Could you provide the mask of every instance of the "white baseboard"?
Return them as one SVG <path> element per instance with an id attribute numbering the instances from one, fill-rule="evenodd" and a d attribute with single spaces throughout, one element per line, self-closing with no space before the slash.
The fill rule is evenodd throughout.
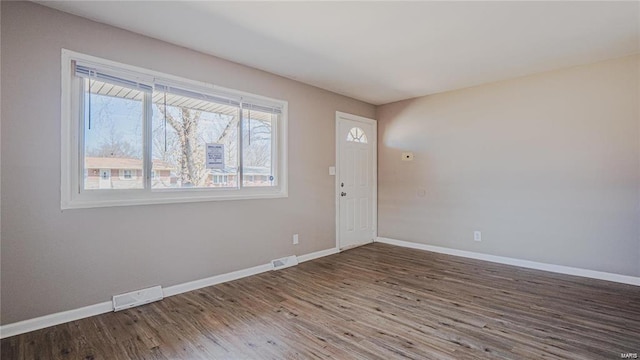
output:
<path id="1" fill-rule="evenodd" d="M 22 321 L 0 326 L 0 338 L 4 338 L 56 325 L 77 320 L 88 317 L 113 311 L 113 305 L 112 301 L 107 301 L 96 304 L 76 309 L 56 313 Z"/>
<path id="2" fill-rule="evenodd" d="M 235 280 L 269 271 L 273 268 L 270 263 L 232 272 L 184 283 L 171 286 L 163 289 L 164 295 L 166 297 L 177 295 L 183 293 L 226 282 Z"/>
<path id="3" fill-rule="evenodd" d="M 300 263 L 331 255 L 341 252 L 338 248 L 331 248 L 329 249 L 323 250 L 303 255 L 298 256 L 298 260 Z"/>
<path id="4" fill-rule="evenodd" d="M 633 285 L 640 286 L 640 277 L 629 276 L 624 275 L 597 271 L 579 268 L 537 262 L 512 258 L 447 248 L 418 243 L 399 240 L 381 237 L 377 237 L 376 242 L 382 243 L 415 249 L 480 260 L 546 271 L 570 275 L 590 278 Z"/>
<path id="5" fill-rule="evenodd" d="M 107 301 L 96 304 L 76 309 L 56 313 L 22 321 L 0 326 L 0 339 L 17 335 L 89 317 L 113 311 L 113 301 Z M 167 297 L 202 288 L 258 274 L 272 270 L 272 264 L 266 264 L 227 273 L 185 283 L 174 285 L 163 289 L 164 296 Z M 334 254 L 340 251 L 336 248 L 329 249 L 299 256 L 299 263 Z"/>
<path id="6" fill-rule="evenodd" d="M 211 277 L 180 284 L 164 288 L 164 296 L 167 297 L 219 284 L 258 274 L 269 271 L 273 269 L 271 263 L 253 267 Z M 302 255 L 297 257 L 299 263 L 330 255 L 340 252 L 337 248 L 332 248 Z"/>

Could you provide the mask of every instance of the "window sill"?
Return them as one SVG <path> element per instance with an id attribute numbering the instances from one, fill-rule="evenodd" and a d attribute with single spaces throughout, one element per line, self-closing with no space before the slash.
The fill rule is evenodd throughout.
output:
<path id="1" fill-rule="evenodd" d="M 203 195 L 201 191 L 195 192 L 183 192 L 179 191 L 146 193 L 144 197 L 113 198 L 113 197 L 102 199 L 94 197 L 78 197 L 74 199 L 65 200 L 61 201 L 61 210 L 128 206 L 151 205 L 203 202 L 241 200 L 288 198 L 288 192 L 280 189 L 269 192 L 262 191 L 260 192 L 249 191 L 241 193 L 235 191 L 225 194 L 221 194 Z"/>

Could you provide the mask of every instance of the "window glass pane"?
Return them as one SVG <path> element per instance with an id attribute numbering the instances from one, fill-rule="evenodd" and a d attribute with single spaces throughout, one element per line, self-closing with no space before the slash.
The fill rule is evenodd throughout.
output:
<path id="1" fill-rule="evenodd" d="M 83 79 L 84 83 L 83 105 L 84 113 L 84 190 L 101 189 L 139 189 L 144 187 L 142 172 L 143 166 L 143 102 L 144 92 L 95 80 Z M 129 176 L 118 176 L 127 172 Z"/>
<path id="2" fill-rule="evenodd" d="M 352 142 L 367 143 L 367 137 L 363 130 L 359 127 L 355 127 L 351 129 L 347 135 L 347 141 Z"/>
<path id="3" fill-rule="evenodd" d="M 252 110 L 243 110 L 243 187 L 276 186 L 276 181 L 272 158 L 272 147 L 274 143 L 272 136 L 278 115 Z"/>
<path id="4" fill-rule="evenodd" d="M 233 188 L 238 186 L 238 130 L 239 108 L 175 94 L 155 91 L 153 95 L 152 148 L 152 168 L 156 175 L 152 180 L 152 188 L 157 189 L 184 188 Z M 223 160 L 212 168 L 207 166 L 207 144 L 216 144 Z"/>

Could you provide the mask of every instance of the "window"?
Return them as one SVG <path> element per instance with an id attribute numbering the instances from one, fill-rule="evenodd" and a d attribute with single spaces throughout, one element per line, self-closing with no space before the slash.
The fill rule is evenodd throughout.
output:
<path id="1" fill-rule="evenodd" d="M 349 132 L 347 135 L 347 141 L 351 142 L 366 143 L 368 142 L 367 137 L 363 130 L 361 128 L 357 127 L 353 127 Z"/>
<path id="2" fill-rule="evenodd" d="M 128 180 L 132 179 L 131 169 L 123 170 L 123 168 L 142 169 L 143 137 L 143 101 L 144 92 L 122 83 L 106 82 L 82 69 L 78 69 L 77 81 L 82 95 L 81 107 L 77 110 L 81 112 L 84 142 L 82 152 L 84 156 L 84 169 L 106 168 L 111 169 L 117 169 L 113 176 L 118 176 L 117 180 Z M 86 175 L 82 182 L 83 190 L 104 189 L 118 189 L 123 187 L 131 189 L 141 189 L 145 186 L 141 178 L 126 184 L 119 181 L 114 181 L 107 187 L 103 184 L 97 183 L 91 178 Z"/>
<path id="3" fill-rule="evenodd" d="M 232 90 L 63 50 L 63 85 L 62 194 L 61 205 L 63 209 L 72 208 L 216 200 L 287 197 L 286 150 L 286 102 Z M 110 177 L 113 169 L 118 176 Z"/>
<path id="4" fill-rule="evenodd" d="M 121 177 L 126 180 L 130 180 L 133 179 L 133 172 L 132 170 L 124 169 L 126 170 L 121 170 Z"/>

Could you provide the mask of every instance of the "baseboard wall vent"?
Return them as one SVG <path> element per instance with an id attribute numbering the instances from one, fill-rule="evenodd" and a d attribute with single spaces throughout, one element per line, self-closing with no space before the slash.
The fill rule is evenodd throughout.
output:
<path id="1" fill-rule="evenodd" d="M 128 294 L 118 295 L 118 302 L 113 301 L 116 297 L 111 301 L 106 300 L 96 304 L 24 320 L 8 324 L 0 325 L 0 339 L 22 334 L 29 332 L 110 312 L 123 309 L 119 297 Z M 192 281 L 167 287 L 168 288 L 154 287 L 161 290 L 155 290 L 157 295 L 155 297 L 157 300 L 214 285 L 236 280 L 242 278 L 263 273 L 272 270 L 274 264 L 270 262 L 247 268 L 227 273 L 215 275 L 207 278 Z M 292 266 L 300 262 L 304 262 L 323 257 L 339 253 L 339 248 L 331 248 L 306 254 L 296 257 Z M 135 306 L 143 303 L 138 303 L 131 302 L 131 306 Z M 139 293 L 134 291 L 133 294 Z"/>
<path id="2" fill-rule="evenodd" d="M 295 255 L 291 255 L 291 256 L 273 260 L 271 262 L 273 271 L 274 270 L 278 270 L 286 268 L 293 266 L 298 265 L 298 260 L 296 256 Z"/>
<path id="3" fill-rule="evenodd" d="M 148 288 L 139 290 L 123 294 L 113 296 L 113 307 L 114 311 L 118 311 L 142 305 L 146 304 L 163 299 L 163 291 L 160 285 Z"/>

